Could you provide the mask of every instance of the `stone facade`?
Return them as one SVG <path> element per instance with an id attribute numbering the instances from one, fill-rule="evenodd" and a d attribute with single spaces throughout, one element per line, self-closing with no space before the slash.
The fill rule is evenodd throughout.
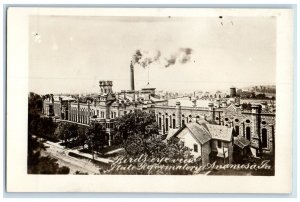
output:
<path id="1" fill-rule="evenodd" d="M 105 124 L 108 133 L 111 135 L 114 127 L 114 119 L 137 109 L 144 110 L 155 113 L 156 119 L 159 129 L 160 134 L 167 135 L 170 129 L 179 129 L 187 123 L 195 121 L 207 120 L 215 124 L 233 127 L 235 131 L 235 136 L 241 136 L 251 141 L 251 147 L 255 149 L 259 153 L 260 151 L 268 153 L 273 153 L 274 148 L 275 130 L 275 114 L 264 111 L 260 105 L 253 105 L 252 110 L 248 111 L 243 110 L 238 106 L 233 103 L 228 106 L 225 101 L 216 100 L 215 106 L 210 104 L 206 107 L 193 107 L 181 106 L 181 102 L 177 102 L 175 106 L 168 106 L 166 100 L 151 100 L 151 96 L 153 96 L 155 89 L 151 87 L 151 91 L 147 90 L 137 91 L 123 91 L 120 93 L 112 93 L 112 81 L 100 81 L 100 93 L 99 97 L 91 102 L 89 101 L 83 103 L 78 100 L 72 99 L 54 99 L 52 95 L 43 101 L 43 111 L 44 115 L 54 117 L 61 121 L 66 121 L 88 125 L 92 121 L 97 121 Z"/>

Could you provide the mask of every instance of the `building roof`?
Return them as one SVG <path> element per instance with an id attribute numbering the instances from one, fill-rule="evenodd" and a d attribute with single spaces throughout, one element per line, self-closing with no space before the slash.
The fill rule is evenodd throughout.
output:
<path id="1" fill-rule="evenodd" d="M 211 136 L 205 125 L 206 124 L 191 123 L 186 124 L 186 126 L 191 132 L 191 134 L 197 142 L 201 144 L 205 144 L 207 142 L 211 139 Z"/>
<path id="2" fill-rule="evenodd" d="M 76 99 L 69 96 L 66 96 L 63 95 L 59 96 L 54 96 L 53 95 L 54 101 L 59 101 L 59 98 L 63 99 L 61 100 L 64 101 L 69 101 L 67 100 L 71 101 L 75 101 Z"/>
<path id="3" fill-rule="evenodd" d="M 226 141 L 231 141 L 232 137 L 232 133 L 233 129 L 234 128 L 230 127 L 219 125 L 210 124 L 206 124 L 211 135 L 212 139 L 214 139 Z"/>
<path id="4" fill-rule="evenodd" d="M 242 149 L 245 147 L 250 145 L 250 141 L 244 138 L 245 137 L 238 136 L 240 137 L 235 137 L 234 140 L 234 144 L 241 148 Z"/>
<path id="5" fill-rule="evenodd" d="M 145 86 L 140 90 L 145 90 L 152 89 L 150 90 L 157 89 L 148 82 L 146 86 Z"/>
<path id="6" fill-rule="evenodd" d="M 191 100 L 189 98 L 185 97 L 186 98 L 179 98 L 169 99 L 168 101 L 168 105 L 171 106 L 175 106 L 176 104 L 176 102 L 180 102 L 181 106 L 190 107 L 194 107 L 195 105 L 195 103 Z M 199 107 L 208 108 L 208 103 L 212 101 L 207 100 L 203 100 L 199 99 L 197 100 L 196 101 L 196 107 Z"/>
<path id="7" fill-rule="evenodd" d="M 194 122 L 188 123 L 183 127 L 177 131 L 173 136 L 171 133 L 168 134 L 167 139 L 171 138 L 170 137 L 174 136 L 180 138 L 180 134 L 186 127 L 190 132 L 190 133 L 195 140 L 200 144 L 204 144 L 210 140 L 215 139 L 230 142 L 232 139 L 232 135 L 233 129 L 234 128 L 220 125 L 211 124 L 204 120 L 198 123 Z"/>
<path id="8" fill-rule="evenodd" d="M 172 136 L 173 138 L 174 134 L 179 130 L 177 129 L 170 128 L 167 135 L 166 140 L 169 140 Z"/>
<path id="9" fill-rule="evenodd" d="M 166 101 L 165 99 L 161 99 L 160 97 L 156 96 L 150 96 L 151 101 L 155 102 Z"/>

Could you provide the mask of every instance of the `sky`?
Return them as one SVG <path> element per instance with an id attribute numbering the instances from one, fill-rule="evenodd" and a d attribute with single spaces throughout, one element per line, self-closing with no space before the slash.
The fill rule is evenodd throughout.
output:
<path id="1" fill-rule="evenodd" d="M 144 68 L 139 62 L 134 64 L 135 72 L 135 85 L 137 90 L 146 86 L 149 77 L 150 85 L 159 90 L 183 92 L 191 92 L 197 90 L 227 90 L 233 86 L 240 88 L 255 85 L 275 85 L 276 71 L 276 19 L 272 17 L 232 17 L 228 16 L 216 17 L 115 17 L 59 16 L 31 16 L 29 23 L 29 90 L 40 94 L 53 93 L 99 93 L 99 80 L 113 80 L 113 91 L 130 90 L 130 64 L 137 49 L 141 51 L 143 57 L 140 61 L 151 58 L 152 63 Z M 168 66 L 168 61 L 173 58 L 175 62 Z M 188 53 L 181 50 L 191 50 Z"/>

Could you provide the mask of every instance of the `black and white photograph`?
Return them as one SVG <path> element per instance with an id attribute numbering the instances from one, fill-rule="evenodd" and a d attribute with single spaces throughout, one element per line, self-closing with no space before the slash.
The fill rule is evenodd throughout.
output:
<path id="1" fill-rule="evenodd" d="M 226 176 L 231 179 L 236 176 L 243 176 L 248 179 L 259 177 L 270 180 L 278 174 L 278 163 L 277 148 L 286 148 L 276 141 L 284 135 L 290 137 L 289 131 L 285 134 L 278 133 L 277 121 L 278 101 L 278 78 L 282 70 L 278 71 L 278 29 L 278 15 L 268 11 L 262 15 L 254 15 L 249 11 L 232 12 L 228 9 L 201 14 L 202 9 L 194 9 L 196 14 L 169 12 L 163 9 L 155 11 L 156 15 L 144 13 L 142 9 L 137 13 L 129 12 L 125 15 L 116 11 L 110 13 L 95 9 L 92 13 L 80 12 L 71 15 L 62 9 L 57 13 L 49 11 L 43 13 L 43 8 L 33 8 L 28 16 L 26 25 L 27 51 L 27 106 L 26 143 L 26 175 L 37 177 L 42 176 L 51 176 L 78 175 L 109 176 L 184 176 L 208 178 Z"/>

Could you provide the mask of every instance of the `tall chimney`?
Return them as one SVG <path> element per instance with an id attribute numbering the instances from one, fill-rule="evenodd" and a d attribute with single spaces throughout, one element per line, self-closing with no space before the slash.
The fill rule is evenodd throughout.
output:
<path id="1" fill-rule="evenodd" d="M 131 86 L 131 90 L 135 90 L 134 83 L 134 67 L 132 63 L 132 62 L 131 60 L 130 69 L 130 78 Z"/>

